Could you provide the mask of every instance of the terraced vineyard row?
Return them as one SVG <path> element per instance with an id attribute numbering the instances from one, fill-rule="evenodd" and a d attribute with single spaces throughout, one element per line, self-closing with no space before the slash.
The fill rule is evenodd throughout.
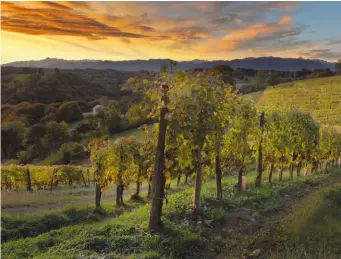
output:
<path id="1" fill-rule="evenodd" d="M 322 124 L 341 125 L 341 76 L 334 76 L 336 77 L 321 78 L 281 84 L 265 90 L 257 104 L 262 107 L 267 106 L 271 106 L 295 109 L 310 112 L 313 117 Z"/>
<path id="2" fill-rule="evenodd" d="M 33 186 L 39 189 L 44 188 L 49 188 L 52 190 L 60 184 L 66 185 L 81 184 L 87 185 L 91 181 L 93 181 L 94 177 L 93 172 L 87 168 L 79 166 L 71 166 L 67 165 L 57 166 L 46 166 L 28 165 L 24 166 L 14 165 L 10 165 L 6 166 L 3 166 L 1 172 L 2 175 L 1 180 L 1 186 L 7 190 L 15 189 L 20 188 L 25 188 L 28 190 L 32 190 Z"/>

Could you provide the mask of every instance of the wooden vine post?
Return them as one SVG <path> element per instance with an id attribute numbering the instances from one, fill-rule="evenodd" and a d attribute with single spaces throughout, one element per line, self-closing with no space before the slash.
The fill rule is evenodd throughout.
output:
<path id="1" fill-rule="evenodd" d="M 167 104 L 169 103 L 169 99 L 167 93 L 169 89 L 169 85 L 162 85 L 162 95 L 161 100 L 162 102 L 162 106 L 160 110 L 160 118 L 156 156 L 154 171 L 152 178 L 152 182 L 151 195 L 152 198 L 151 203 L 150 217 L 149 224 L 149 231 L 152 233 L 160 232 L 162 230 L 163 226 L 161 219 L 162 213 L 162 209 L 164 194 L 165 183 L 164 170 L 164 163 L 166 131 L 167 124 L 166 115 L 168 112 Z"/>
<path id="2" fill-rule="evenodd" d="M 255 183 L 256 187 L 260 187 L 261 186 L 263 167 L 263 161 L 262 146 L 264 130 L 265 120 L 265 115 L 263 111 L 260 116 L 260 120 L 261 136 L 259 145 L 258 149 L 257 168 L 257 175 Z"/>
<path id="3" fill-rule="evenodd" d="M 32 191 L 32 187 L 31 180 L 30 171 L 28 167 L 26 169 L 26 173 L 27 187 L 27 191 L 31 192 Z"/>

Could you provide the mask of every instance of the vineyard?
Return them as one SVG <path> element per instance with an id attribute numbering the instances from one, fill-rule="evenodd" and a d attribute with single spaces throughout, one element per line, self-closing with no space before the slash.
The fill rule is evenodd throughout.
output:
<path id="1" fill-rule="evenodd" d="M 207 258 L 224 252 L 222 246 L 223 238 L 216 240 L 214 234 L 229 217 L 243 208 L 280 211 L 287 197 L 294 199 L 314 191 L 314 187 L 328 188 L 325 192 L 335 191 L 331 204 L 339 198 L 336 184 L 340 182 L 341 134 L 340 123 L 341 77 L 309 80 L 277 86 L 264 92 L 257 105 L 242 96 L 224 83 L 220 74 L 211 70 L 202 72 L 165 71 L 152 81 L 142 78 L 132 78 L 127 81 L 134 91 L 145 92 L 145 103 L 152 112 L 150 116 L 160 121 L 153 133 L 142 139 L 123 137 L 112 140 L 94 139 L 88 143 L 92 165 L 91 169 L 75 166 L 53 166 L 49 167 L 30 165 L 23 166 L 11 165 L 2 168 L 2 187 L 9 191 L 16 188 L 21 188 L 31 192 L 36 188 L 55 188 L 59 185 L 87 185 L 91 182 L 95 183 L 95 208 L 100 211 L 102 194 L 114 183 L 116 190 L 116 206 L 124 208 L 123 194 L 131 184 L 136 185 L 136 191 L 130 198 L 135 201 L 141 201 L 140 185 L 147 184 L 150 203 L 114 219 L 108 225 L 104 222 L 91 225 L 66 227 L 39 235 L 7 242 L 2 246 L 4 258 L 79 258 L 88 257 L 121 258 L 131 256 L 135 258 Z M 173 179 L 179 184 L 183 178 L 186 185 L 189 178 L 193 179 L 193 187 L 169 196 Z M 251 242 L 240 238 L 241 244 L 228 244 L 225 251 L 230 247 L 239 249 L 237 259 L 242 253 L 242 242 Z M 262 216 L 260 211 L 257 215 L 247 214 L 247 221 L 254 222 Z M 309 249 L 307 258 L 314 253 L 314 245 L 308 244 Z M 338 247 L 330 257 L 331 258 L 341 252 Z M 210 254 L 206 256 L 202 248 L 206 248 Z M 142 130 L 147 134 L 148 128 L 143 126 Z M 254 250 L 250 255 L 256 251 L 255 246 L 248 244 Z M 236 229 L 231 236 L 238 234 Z"/>
<path id="2" fill-rule="evenodd" d="M 33 188 L 40 189 L 44 189 L 48 188 L 52 191 L 54 189 L 59 185 L 67 185 L 71 186 L 75 184 L 80 184 L 87 185 L 94 180 L 94 176 L 89 169 L 79 166 L 72 166 L 68 165 L 60 166 L 50 166 L 28 165 L 24 166 L 14 165 L 9 165 L 7 166 L 2 166 L 1 186 L 6 190 L 19 189 L 25 189 L 28 191 L 33 191 Z"/>
<path id="3" fill-rule="evenodd" d="M 337 76 L 333 77 L 321 78 L 300 81 L 289 83 L 281 84 L 274 87 L 266 89 L 258 100 L 258 105 L 261 107 L 270 106 L 287 108 L 292 109 L 297 109 L 308 112 L 311 112 L 312 117 L 322 124 L 341 125 L 341 76 Z"/>

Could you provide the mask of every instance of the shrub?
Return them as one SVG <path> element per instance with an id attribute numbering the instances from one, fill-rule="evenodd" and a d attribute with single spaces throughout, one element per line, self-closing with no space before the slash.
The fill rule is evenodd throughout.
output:
<path id="1" fill-rule="evenodd" d="M 18 163 L 21 164 L 27 164 L 31 162 L 33 158 L 32 153 L 33 152 L 23 150 L 18 153 Z"/>
<path id="2" fill-rule="evenodd" d="M 77 104 L 80 108 L 83 113 L 87 112 L 91 112 L 93 107 L 91 104 L 84 101 L 78 101 Z"/>
<path id="3" fill-rule="evenodd" d="M 84 158 L 88 156 L 87 152 L 84 149 L 83 145 L 75 142 L 70 142 L 62 145 L 58 150 L 58 151 L 52 154 L 45 160 L 44 164 L 50 164 L 48 165 L 57 164 L 67 164 L 71 162 L 71 160 Z"/>
<path id="4" fill-rule="evenodd" d="M 16 105 L 4 105 L 1 107 L 2 117 L 2 121 L 5 122 L 17 121 L 21 121 L 27 125 L 31 125 L 39 122 L 44 115 L 44 105 L 39 103 L 36 103 L 22 102 Z"/>
<path id="5" fill-rule="evenodd" d="M 50 121 L 46 126 L 46 133 L 44 137 L 45 145 L 48 149 L 53 149 L 58 148 L 64 143 L 68 142 L 71 138 L 67 124 L 64 122 L 58 123 L 54 121 Z"/>
<path id="6" fill-rule="evenodd" d="M 32 158 L 41 157 L 42 157 L 45 151 L 44 148 L 43 139 L 45 135 L 46 131 L 46 129 L 45 125 L 41 124 L 36 124 L 31 127 L 28 130 L 25 135 L 23 142 L 24 147 L 31 152 L 32 152 Z"/>
<path id="7" fill-rule="evenodd" d="M 58 116 L 60 120 L 65 120 L 63 121 L 70 122 L 80 120 L 84 118 L 80 108 L 77 104 L 76 102 L 67 102 L 60 106 L 58 112 Z"/>
<path id="8" fill-rule="evenodd" d="M 24 124 L 20 122 L 7 122 L 9 123 L 5 123 L 2 125 L 1 136 L 1 146 L 4 157 L 9 158 L 16 158 L 17 154 L 21 149 L 22 148 L 22 144 L 26 130 L 27 130 Z"/>
<path id="9" fill-rule="evenodd" d="M 121 117 L 117 109 L 113 106 L 108 106 L 110 107 L 106 107 L 99 112 L 97 116 L 99 119 L 101 128 L 108 132 L 109 134 L 113 134 L 120 131 L 121 125 Z"/>

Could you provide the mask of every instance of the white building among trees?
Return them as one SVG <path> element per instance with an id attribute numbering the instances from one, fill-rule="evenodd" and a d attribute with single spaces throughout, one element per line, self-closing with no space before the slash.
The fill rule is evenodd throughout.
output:
<path id="1" fill-rule="evenodd" d="M 92 110 L 93 115 L 98 115 L 98 114 L 104 107 L 104 105 L 97 104 L 99 105 L 94 106 Z"/>

